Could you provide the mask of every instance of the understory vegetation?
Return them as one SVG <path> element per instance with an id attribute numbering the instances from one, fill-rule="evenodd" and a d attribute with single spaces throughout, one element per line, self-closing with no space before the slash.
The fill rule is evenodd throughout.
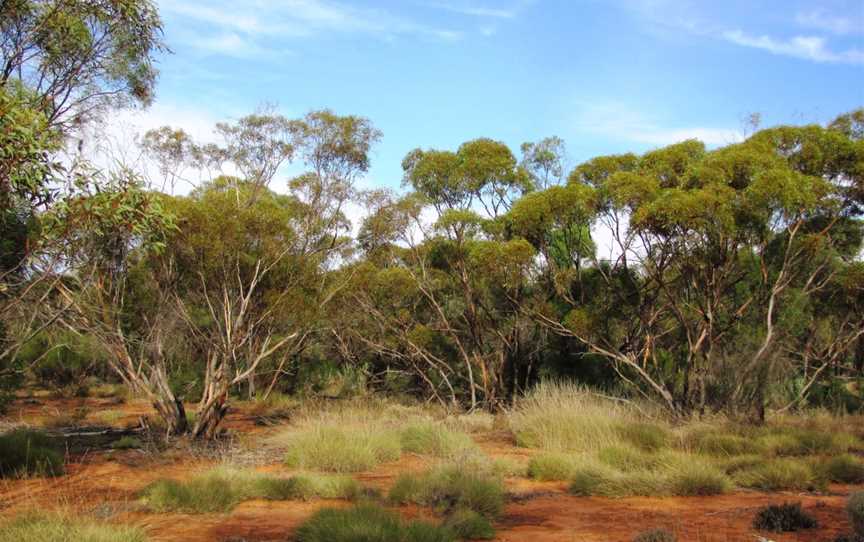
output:
<path id="1" fill-rule="evenodd" d="M 0 522 L 0 542 L 52 542 L 65 541 L 88 542 L 146 542 L 147 538 L 144 530 L 139 528 L 126 525 L 113 525 L 102 521 L 73 519 L 72 517 L 59 514 L 45 514 L 37 515 L 33 514 L 8 521 Z"/>

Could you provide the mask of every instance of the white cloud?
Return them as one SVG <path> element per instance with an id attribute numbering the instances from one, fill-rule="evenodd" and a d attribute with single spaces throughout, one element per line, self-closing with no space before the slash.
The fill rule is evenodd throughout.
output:
<path id="1" fill-rule="evenodd" d="M 789 39 L 779 39 L 764 35 L 757 36 L 749 35 L 739 30 L 730 30 L 722 33 L 722 38 L 732 43 L 742 46 L 765 50 L 773 54 L 793 57 L 818 62 L 833 63 L 864 64 L 864 51 L 857 49 L 850 49 L 843 51 L 833 51 L 828 48 L 824 38 L 815 36 L 796 36 Z"/>
<path id="2" fill-rule="evenodd" d="M 610 137 L 623 141 L 627 141 L 654 146 L 663 146 L 695 138 L 711 146 L 718 146 L 730 144 L 742 139 L 740 131 L 722 127 L 690 126 L 675 126 L 656 116 L 647 115 L 626 104 L 615 102 L 595 103 L 578 108 L 574 124 L 575 128 L 582 132 Z"/>
<path id="3" fill-rule="evenodd" d="M 822 9 L 805 12 L 801 12 L 796 15 L 796 22 L 801 26 L 823 30 L 838 35 L 844 35 L 856 33 L 864 33 L 864 10 L 860 11 L 857 18 L 847 17 L 832 14 Z"/>
<path id="4" fill-rule="evenodd" d="M 266 37 L 271 41 L 335 33 L 371 35 L 390 42 L 400 36 L 412 36 L 447 41 L 459 40 L 462 36 L 461 32 L 420 23 L 382 9 L 364 8 L 327 0 L 227 0 L 205 1 L 162 0 L 160 7 L 165 14 L 183 19 L 188 22 L 201 24 L 213 33 L 204 37 L 198 35 L 186 40 L 198 48 L 239 57 L 242 52 L 259 54 L 267 47 L 262 44 Z"/>

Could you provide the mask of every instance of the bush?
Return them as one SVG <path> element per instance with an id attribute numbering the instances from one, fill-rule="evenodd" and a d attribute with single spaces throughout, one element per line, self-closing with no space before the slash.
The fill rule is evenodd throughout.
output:
<path id="1" fill-rule="evenodd" d="M 854 530 L 857 535 L 864 538 L 864 492 L 856 492 L 851 495 L 847 504 L 847 510 Z"/>
<path id="2" fill-rule="evenodd" d="M 577 463 L 574 458 L 565 454 L 557 453 L 545 453 L 534 456 L 530 459 L 527 470 L 529 477 L 543 481 L 556 481 L 572 479 L 577 469 Z"/>
<path id="3" fill-rule="evenodd" d="M 25 429 L 17 429 L 0 436 L 0 477 L 47 476 L 58 476 L 64 473 L 64 457 L 54 446 L 49 437 L 42 433 Z"/>
<path id="4" fill-rule="evenodd" d="M 658 459 L 660 463 L 653 469 L 621 471 L 601 462 L 585 462 L 575 468 L 570 487 L 570 493 L 583 496 L 596 495 L 609 497 L 640 496 L 658 496 L 675 495 L 682 496 L 723 494 L 732 488 L 732 483 L 724 473 L 709 463 L 684 456 Z"/>
<path id="5" fill-rule="evenodd" d="M 670 466 L 671 471 L 669 475 L 669 493 L 678 496 L 703 496 L 723 494 L 732 489 L 733 484 L 726 474 L 719 470 L 714 466 L 706 462 L 689 460 L 682 460 L 679 464 Z"/>
<path id="6" fill-rule="evenodd" d="M 474 441 L 467 435 L 463 433 L 452 431 L 441 425 L 429 422 L 415 424 L 404 428 L 400 432 L 400 440 L 402 449 L 409 452 L 430 455 L 443 458 L 452 457 L 460 452 L 476 449 Z"/>
<path id="7" fill-rule="evenodd" d="M 110 447 L 113 449 L 119 450 L 138 449 L 143 448 L 143 444 L 140 439 L 132 436 L 124 436 L 119 439 L 111 443 Z"/>
<path id="8" fill-rule="evenodd" d="M 76 520 L 59 515 L 28 515 L 0 524 L 0 542 L 53 542 L 64 541 L 87 542 L 146 542 L 146 537 L 143 531 L 136 527 L 113 525 L 88 521 Z"/>
<path id="9" fill-rule="evenodd" d="M 597 456 L 600 461 L 610 466 L 622 471 L 627 472 L 643 470 L 649 470 L 656 466 L 657 462 L 657 458 L 650 454 L 638 449 L 628 446 L 611 446 L 602 449 L 598 452 Z"/>
<path id="10" fill-rule="evenodd" d="M 420 521 L 405 522 L 397 514 L 373 505 L 361 505 L 347 509 L 321 509 L 299 528 L 295 538 L 300 542 L 450 542 L 456 539 L 448 529 Z"/>
<path id="11" fill-rule="evenodd" d="M 804 529 L 814 528 L 818 526 L 817 520 L 802 510 L 800 503 L 785 503 L 781 505 L 770 505 L 760 509 L 757 513 L 753 523 L 754 528 L 774 532 L 792 532 Z"/>
<path id="12" fill-rule="evenodd" d="M 641 533 L 634 538 L 632 542 L 677 542 L 677 537 L 670 531 L 663 529 L 656 529 L 647 531 Z"/>
<path id="13" fill-rule="evenodd" d="M 286 455 L 286 464 L 293 467 L 345 473 L 350 472 L 357 472 L 370 469 L 383 462 L 397 460 L 401 454 L 401 447 L 399 435 L 391 431 L 370 429 L 364 430 L 349 430 L 323 426 L 301 433 L 291 440 L 289 449 Z"/>
<path id="14" fill-rule="evenodd" d="M 397 479 L 390 491 L 389 498 L 392 502 L 399 503 L 411 502 L 449 511 L 461 509 L 471 510 L 487 518 L 494 518 L 501 514 L 504 503 L 504 490 L 501 481 L 476 470 L 460 466 L 444 466 L 420 476 L 405 473 Z"/>
<path id="15" fill-rule="evenodd" d="M 450 530 L 458 539 L 484 540 L 492 540 L 495 536 L 495 529 L 487 518 L 472 510 L 464 509 L 457 509 L 450 514 L 444 522 L 444 526 Z"/>
<path id="16" fill-rule="evenodd" d="M 758 453 L 762 450 L 752 439 L 725 433 L 699 433 L 691 437 L 693 446 L 696 451 L 707 454 L 717 456 L 737 456 Z"/>
<path id="17" fill-rule="evenodd" d="M 643 451 L 651 452 L 655 452 L 667 447 L 671 440 L 671 436 L 668 430 L 658 425 L 640 421 L 623 424 L 617 428 L 617 432 L 623 440 Z"/>
<path id="18" fill-rule="evenodd" d="M 740 486 L 768 491 L 789 490 L 811 490 L 818 487 L 819 483 L 812 469 L 803 462 L 792 459 L 774 459 L 743 469 L 734 476 L 736 481 Z"/>
<path id="19" fill-rule="evenodd" d="M 858 484 L 864 482 L 864 463 L 858 458 L 848 454 L 845 454 L 833 457 L 826 461 L 823 466 L 827 478 L 833 482 L 851 484 Z"/>
<path id="20" fill-rule="evenodd" d="M 316 497 L 353 499 L 362 493 L 359 484 L 351 478 L 305 474 L 286 479 L 270 477 L 259 473 L 222 468 L 218 468 L 183 482 L 166 479 L 156 481 L 142 492 L 141 499 L 151 509 L 157 511 L 171 511 L 191 513 L 228 512 L 242 501 L 256 498 L 273 500 L 308 499 Z"/>

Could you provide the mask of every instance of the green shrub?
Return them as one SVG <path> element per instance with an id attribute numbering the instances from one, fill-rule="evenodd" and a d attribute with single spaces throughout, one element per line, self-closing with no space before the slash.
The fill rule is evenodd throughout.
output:
<path id="1" fill-rule="evenodd" d="M 856 492 L 851 495 L 847 504 L 847 509 L 853 528 L 858 536 L 864 537 L 864 492 Z"/>
<path id="2" fill-rule="evenodd" d="M 670 494 L 678 496 L 703 496 L 723 494 L 731 490 L 733 485 L 728 476 L 713 465 L 702 461 L 694 460 L 684 460 L 669 467 L 668 481 Z"/>
<path id="3" fill-rule="evenodd" d="M 466 509 L 471 510 L 487 518 L 494 518 L 501 514 L 504 503 L 504 490 L 501 481 L 476 470 L 454 465 L 438 468 L 420 476 L 405 473 L 398 478 L 389 492 L 389 499 L 396 503 L 406 503 L 411 502 L 446 510 Z"/>
<path id="4" fill-rule="evenodd" d="M 142 448 L 143 444 L 141 440 L 135 437 L 126 435 L 111 443 L 111 448 L 119 450 L 138 449 Z"/>
<path id="5" fill-rule="evenodd" d="M 346 473 L 368 470 L 383 462 L 397 460 L 401 454 L 401 447 L 399 435 L 391 431 L 378 431 L 372 430 L 362 431 L 341 429 L 334 427 L 317 427 L 299 434 L 291 440 L 289 449 L 286 455 L 286 464 L 293 467 Z"/>
<path id="6" fill-rule="evenodd" d="M 158 511 L 173 511 L 191 513 L 228 512 L 242 501 L 256 498 L 273 500 L 308 499 L 316 497 L 353 499 L 363 493 L 358 483 L 349 477 L 302 474 L 286 479 L 272 477 L 258 473 L 224 468 L 218 468 L 183 482 L 166 479 L 156 481 L 142 492 L 141 499 L 151 509 Z"/>
<path id="7" fill-rule="evenodd" d="M 495 536 L 495 529 L 487 518 L 472 510 L 464 509 L 457 509 L 450 514 L 444 522 L 444 526 L 450 530 L 458 539 L 484 540 L 492 540 Z"/>
<path id="8" fill-rule="evenodd" d="M 752 439 L 725 433 L 703 433 L 693 437 L 693 446 L 696 451 L 716 456 L 736 456 L 759 453 L 761 449 Z"/>
<path id="9" fill-rule="evenodd" d="M 347 509 L 337 509 L 325 508 L 318 511 L 296 531 L 297 542 L 451 542 L 456 539 L 448 529 L 420 521 L 404 521 L 397 514 L 374 505 L 360 505 Z"/>
<path id="10" fill-rule="evenodd" d="M 402 449 L 409 452 L 430 455 L 443 458 L 452 457 L 460 452 L 476 449 L 474 441 L 466 434 L 449 430 L 442 425 L 430 422 L 408 425 L 400 431 L 400 440 Z"/>
<path id="11" fill-rule="evenodd" d="M 57 476 L 64 473 L 64 461 L 63 454 L 56 449 L 50 438 L 42 433 L 26 429 L 17 429 L 0 436 L 0 477 L 47 476 Z"/>
<path id="12" fill-rule="evenodd" d="M 677 537 L 670 531 L 663 529 L 655 529 L 643 532 L 633 538 L 633 542 L 677 542 Z"/>
<path id="13" fill-rule="evenodd" d="M 644 470 L 649 470 L 656 466 L 657 462 L 657 458 L 649 453 L 629 446 L 611 446 L 601 449 L 597 454 L 598 459 L 602 462 L 621 471 L 628 472 Z"/>
<path id="14" fill-rule="evenodd" d="M 671 440 L 671 436 L 668 430 L 658 425 L 641 421 L 623 424 L 617 428 L 617 432 L 621 437 L 625 441 L 631 445 L 648 452 L 656 452 L 668 446 Z"/>
<path id="15" fill-rule="evenodd" d="M 770 453 L 779 456 L 833 455 L 844 454 L 856 445 L 857 439 L 853 436 L 846 433 L 821 431 L 820 430 L 791 427 L 775 427 L 770 429 L 769 433 L 758 438 L 757 443 Z"/>
<path id="16" fill-rule="evenodd" d="M 854 456 L 848 454 L 845 454 L 829 458 L 823 465 L 826 477 L 831 481 L 839 483 L 854 484 L 864 483 L 864 462 Z"/>
<path id="17" fill-rule="evenodd" d="M 760 509 L 755 516 L 753 523 L 754 528 L 774 532 L 792 532 L 804 529 L 816 528 L 818 524 L 815 518 L 803 511 L 801 507 L 801 503 L 785 503 L 781 505 L 770 505 Z"/>
<path id="18" fill-rule="evenodd" d="M 529 460 L 527 472 L 531 478 L 543 481 L 559 481 L 572 479 L 576 471 L 578 463 L 569 455 L 558 453 L 544 453 L 534 456 Z"/>
<path id="19" fill-rule="evenodd" d="M 736 482 L 741 486 L 768 491 L 789 490 L 811 490 L 817 487 L 819 483 L 812 469 L 803 462 L 792 459 L 773 459 L 742 470 L 735 475 Z"/>
<path id="20" fill-rule="evenodd" d="M 59 515 L 34 515 L 20 517 L 0 524 L 0 542 L 60 542 L 64 541 L 75 542 L 146 542 L 146 537 L 143 531 L 136 527 L 107 524 L 103 522 L 86 521 L 69 518 Z"/>

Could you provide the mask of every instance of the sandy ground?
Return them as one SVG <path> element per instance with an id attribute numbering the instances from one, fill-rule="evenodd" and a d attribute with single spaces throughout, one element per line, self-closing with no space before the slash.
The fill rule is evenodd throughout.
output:
<path id="1" fill-rule="evenodd" d="M 860 488 L 833 485 L 826 495 L 744 492 L 716 497 L 659 498 L 630 498 L 614 499 L 571 496 L 566 491 L 566 484 L 536 482 L 522 478 L 507 478 L 506 486 L 512 497 L 496 527 L 499 541 L 560 542 L 610 542 L 629 541 L 644 530 L 663 527 L 676 533 L 680 542 L 755 542 L 761 535 L 776 542 L 807 541 L 829 541 L 851 529 L 844 508 L 849 493 Z M 66 476 L 50 479 L 0 480 L 0 517 L 8 517 L 28 510 L 65 509 L 119 522 L 137 524 L 146 529 L 153 542 L 290 541 L 295 528 L 322 506 L 348 506 L 345 502 L 320 500 L 309 502 L 247 501 L 229 513 L 196 515 L 145 513 L 136 502 L 136 493 L 156 479 L 168 477 L 182 479 L 213 466 L 218 460 L 208 456 L 190 457 L 177 449 L 162 455 L 132 450 L 124 451 L 91 451 L 70 457 Z M 85 405 L 96 415 L 102 409 L 121 410 L 124 415 L 116 424 L 129 423 L 150 412 L 146 404 L 133 403 L 108 405 L 103 399 L 47 399 L 36 401 L 18 401 L 3 421 L 26 421 L 32 424 Z M 759 533 L 750 527 L 756 509 L 763 505 L 797 500 L 819 520 L 820 528 L 786 535 Z M 398 461 L 355 476 L 364 485 L 386 490 L 400 472 L 421 470 L 430 464 L 427 459 L 407 453 Z M 491 456 L 525 462 L 533 452 L 514 447 L 505 431 L 477 435 L 478 444 Z M 226 426 L 249 440 L 273 429 L 256 425 L 253 417 L 241 409 L 231 414 Z M 292 473 L 274 458 L 255 467 L 285 477 Z M 408 517 L 428 514 L 416 508 L 404 507 L 399 510 Z"/>

